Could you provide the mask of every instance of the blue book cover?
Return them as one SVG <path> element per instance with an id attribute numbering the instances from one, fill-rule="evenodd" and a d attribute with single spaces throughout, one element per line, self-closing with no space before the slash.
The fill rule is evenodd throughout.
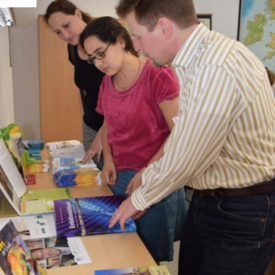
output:
<path id="1" fill-rule="evenodd" d="M 56 228 L 58 237 L 64 236 L 68 237 L 79 236 L 114 233 L 135 232 L 136 230 L 136 226 L 132 218 L 128 219 L 125 225 L 125 231 L 121 230 L 119 223 L 116 224 L 113 228 L 109 228 L 109 222 L 113 214 L 126 197 L 122 195 L 118 195 L 114 196 L 92 197 L 74 199 L 54 200 Z"/>
<path id="2" fill-rule="evenodd" d="M 33 149 L 44 149 L 44 140 L 23 140 L 23 143 L 26 150 Z"/>

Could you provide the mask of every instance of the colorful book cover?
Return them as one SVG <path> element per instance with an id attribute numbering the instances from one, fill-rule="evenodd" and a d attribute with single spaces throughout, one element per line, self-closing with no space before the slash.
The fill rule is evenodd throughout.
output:
<path id="1" fill-rule="evenodd" d="M 125 198 L 125 196 L 121 195 L 112 196 L 92 197 L 74 199 L 54 200 L 56 228 L 58 237 L 64 236 L 69 237 L 113 233 L 136 232 L 136 226 L 132 218 L 127 220 L 125 227 L 125 231 L 121 230 L 119 223 L 116 224 L 113 228 L 109 228 L 109 222 L 113 214 Z"/>
<path id="2" fill-rule="evenodd" d="M 166 266 L 164 265 L 160 265 L 162 266 L 149 266 L 141 267 L 125 268 L 117 269 L 99 270 L 95 270 L 95 275 L 112 275 L 110 274 L 117 275 L 170 275 L 170 274 Z"/>
<path id="3" fill-rule="evenodd" d="M 81 149 L 83 148 L 83 144 L 76 140 L 69 140 L 69 141 L 51 142 L 46 144 L 49 150 L 52 151 L 68 149 Z"/>
<path id="4" fill-rule="evenodd" d="M 35 259 L 31 253 L 31 252 L 27 245 L 18 233 L 11 220 L 4 226 L 0 232 L 0 274 L 13 275 L 13 274 L 22 275 L 28 274 L 33 275 L 44 275 L 44 272 Z"/>

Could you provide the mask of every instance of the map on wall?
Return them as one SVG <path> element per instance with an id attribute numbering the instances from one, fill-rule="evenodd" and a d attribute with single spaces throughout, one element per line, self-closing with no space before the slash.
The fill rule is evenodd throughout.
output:
<path id="1" fill-rule="evenodd" d="M 275 72 L 275 0 L 240 0 L 240 7 L 239 30 L 238 40 L 248 47 L 263 63 L 265 67 Z"/>

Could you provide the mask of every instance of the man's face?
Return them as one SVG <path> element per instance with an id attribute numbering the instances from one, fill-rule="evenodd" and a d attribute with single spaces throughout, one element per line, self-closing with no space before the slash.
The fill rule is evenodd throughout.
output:
<path id="1" fill-rule="evenodd" d="M 157 25 L 155 29 L 150 33 L 145 26 L 141 25 L 136 21 L 135 16 L 135 12 L 133 11 L 126 16 L 126 20 L 128 25 L 131 32 L 132 37 L 134 45 L 136 51 L 142 51 L 145 57 L 150 58 L 153 62 L 154 66 L 159 67 L 168 63 L 171 60 L 167 60 L 167 57 L 165 53 L 165 40 L 161 28 Z"/>

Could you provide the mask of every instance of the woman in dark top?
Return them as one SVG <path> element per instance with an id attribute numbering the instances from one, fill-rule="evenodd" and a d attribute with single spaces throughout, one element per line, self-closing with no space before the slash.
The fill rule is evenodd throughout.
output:
<path id="1" fill-rule="evenodd" d="M 89 15 L 77 9 L 75 5 L 69 1 L 65 0 L 56 0 L 49 5 L 44 16 L 45 21 L 58 36 L 62 40 L 68 43 L 69 60 L 74 65 L 75 69 L 74 79 L 76 85 L 80 90 L 80 100 L 82 101 L 83 111 L 83 141 L 86 154 L 83 161 L 88 163 L 92 158 L 95 161 L 100 169 L 103 167 L 103 162 L 101 138 L 101 128 L 103 121 L 103 116 L 99 114 L 95 111 L 97 104 L 99 88 L 101 84 L 104 74 L 93 65 L 87 63 L 88 56 L 87 56 L 85 51 L 79 44 L 79 36 L 86 26 L 92 19 Z"/>

